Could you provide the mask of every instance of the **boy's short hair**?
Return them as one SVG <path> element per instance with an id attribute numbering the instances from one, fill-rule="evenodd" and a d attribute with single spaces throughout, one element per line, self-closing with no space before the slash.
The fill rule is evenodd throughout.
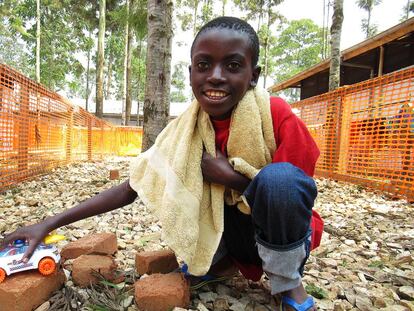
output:
<path id="1" fill-rule="evenodd" d="M 200 35 L 205 32 L 212 29 L 227 29 L 234 30 L 238 32 L 244 33 L 248 36 L 253 53 L 252 58 L 252 65 L 255 66 L 257 65 L 259 56 L 259 40 L 256 32 L 251 25 L 244 21 L 235 17 L 223 16 L 214 19 L 203 25 L 195 37 L 191 47 L 191 57 L 192 57 L 194 45 Z"/>

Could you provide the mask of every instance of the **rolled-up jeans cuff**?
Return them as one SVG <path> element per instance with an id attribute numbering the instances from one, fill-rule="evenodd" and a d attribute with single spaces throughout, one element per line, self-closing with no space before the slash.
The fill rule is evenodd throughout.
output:
<path id="1" fill-rule="evenodd" d="M 309 255 L 310 247 L 310 233 L 308 233 L 301 244 L 297 245 L 297 242 L 290 244 L 292 245 L 281 246 L 273 245 L 270 249 L 268 243 L 264 246 L 257 239 L 259 256 L 261 257 L 262 261 L 263 269 L 266 273 L 271 283 L 272 295 L 298 287 L 301 283 L 301 273 L 302 275 L 304 265 Z M 294 243 L 295 247 L 291 247 Z"/>

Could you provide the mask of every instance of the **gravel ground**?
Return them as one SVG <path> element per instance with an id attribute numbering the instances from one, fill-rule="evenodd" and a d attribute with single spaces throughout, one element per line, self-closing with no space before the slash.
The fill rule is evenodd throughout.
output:
<path id="1" fill-rule="evenodd" d="M 325 220 L 325 231 L 321 246 L 312 252 L 305 269 L 304 281 L 308 292 L 315 297 L 319 310 L 401 310 L 414 311 L 414 205 L 402 200 L 392 200 L 381 194 L 368 191 L 363 187 L 324 179 L 317 179 L 319 193 L 315 208 Z M 128 158 L 111 158 L 103 162 L 81 163 L 57 169 L 47 175 L 22 183 L 0 195 L 0 237 L 22 225 L 37 222 L 45 217 L 62 211 L 120 182 L 109 180 L 109 169 L 119 169 L 122 181 L 128 177 Z M 94 232 L 112 232 L 117 233 L 119 248 L 116 258 L 121 269 L 127 272 L 129 282 L 136 276 L 133 272 L 135 253 L 141 250 L 155 250 L 167 247 L 161 239 L 161 226 L 138 200 L 122 209 L 75 223 L 58 230 L 71 241 Z M 244 310 L 255 311 L 276 310 L 278 300 L 270 295 L 268 282 L 265 277 L 259 282 L 254 283 L 237 276 L 221 284 L 208 285 L 197 291 L 192 292 L 191 309 L 203 311 L 210 310 Z M 68 282 L 65 287 L 38 310 L 70 310 L 70 303 L 73 310 L 136 310 L 127 283 L 124 288 L 119 287 L 112 298 L 103 299 L 101 295 L 111 290 L 106 286 L 87 290 L 74 287 L 67 269 Z M 108 300 L 104 308 L 96 308 L 96 302 Z M 67 242 L 60 242 L 62 247 Z"/>

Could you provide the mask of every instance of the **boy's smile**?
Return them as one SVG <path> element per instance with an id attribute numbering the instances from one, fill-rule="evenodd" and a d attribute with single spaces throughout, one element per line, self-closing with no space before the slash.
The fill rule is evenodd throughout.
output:
<path id="1" fill-rule="evenodd" d="M 260 67 L 254 67 L 252 63 L 253 52 L 250 43 L 248 35 L 242 32 L 230 29 L 211 29 L 201 34 L 196 40 L 193 47 L 191 64 L 190 69 L 190 82 L 194 95 L 199 102 L 203 110 L 209 114 L 211 118 L 219 120 L 229 118 L 234 107 L 241 100 L 248 89 L 255 86 L 260 72 Z"/>

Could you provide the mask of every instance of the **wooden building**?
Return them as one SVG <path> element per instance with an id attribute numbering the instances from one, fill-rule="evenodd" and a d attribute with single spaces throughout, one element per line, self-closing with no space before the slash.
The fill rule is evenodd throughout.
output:
<path id="1" fill-rule="evenodd" d="M 413 17 L 377 35 L 347 49 L 342 51 L 341 70 L 340 85 L 350 85 L 376 77 L 403 69 L 414 65 L 414 17 Z M 328 92 L 330 58 L 325 60 L 283 82 L 271 86 L 268 90 L 274 93 L 289 88 L 300 88 L 300 98 L 301 100 Z"/>

